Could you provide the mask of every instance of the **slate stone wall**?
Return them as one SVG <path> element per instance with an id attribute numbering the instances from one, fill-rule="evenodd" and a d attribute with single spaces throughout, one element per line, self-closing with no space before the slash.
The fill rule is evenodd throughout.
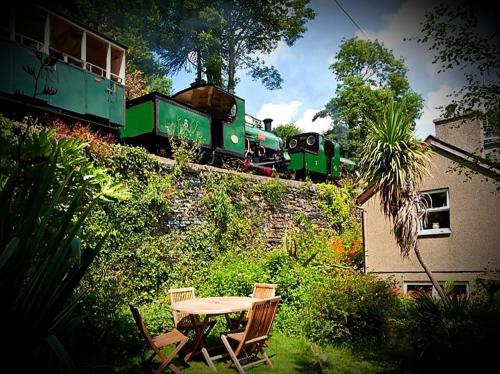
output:
<path id="1" fill-rule="evenodd" d="M 318 193 L 314 184 L 291 180 L 279 179 L 279 182 L 283 184 L 286 190 L 281 196 L 281 200 L 277 205 L 272 205 L 256 192 L 249 197 L 241 193 L 241 197 L 247 205 L 254 208 L 258 206 L 259 211 L 264 215 L 263 220 L 268 239 L 268 245 L 273 246 L 281 242 L 286 227 L 296 213 L 300 212 L 309 218 L 311 222 L 319 227 L 327 226 L 327 220 L 321 208 L 317 203 Z M 189 169 L 185 170 L 182 177 L 177 179 L 176 192 L 172 198 L 172 214 L 168 217 L 166 222 L 172 229 L 185 230 L 192 225 L 204 224 L 204 209 L 201 203 L 204 193 L 203 182 L 209 173 L 228 174 L 236 175 L 244 180 L 243 189 L 250 188 L 255 184 L 277 181 L 273 178 L 249 174 L 202 165 L 192 165 Z M 173 168 L 173 163 L 170 159 L 158 158 L 169 168 Z"/>

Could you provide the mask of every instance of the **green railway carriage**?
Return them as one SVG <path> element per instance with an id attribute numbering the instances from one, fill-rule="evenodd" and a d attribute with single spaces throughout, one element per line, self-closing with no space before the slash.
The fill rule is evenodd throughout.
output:
<path id="1" fill-rule="evenodd" d="M 237 160 L 243 168 L 250 169 L 269 175 L 276 171 L 286 173 L 291 171 L 300 176 L 309 175 L 315 179 L 337 178 L 356 169 L 352 160 L 340 157 L 340 146 L 315 133 L 308 133 L 289 138 L 286 144 L 271 132 L 271 119 L 259 120 L 245 113 L 245 100 L 216 86 L 209 84 L 194 84 L 170 97 L 157 93 L 152 93 L 125 103 L 125 61 L 126 47 L 77 22 L 29 0 L 22 7 L 13 3 L 6 6 L 0 16 L 0 111 L 18 117 L 23 116 L 29 110 L 52 113 L 94 125 L 101 130 L 105 128 L 117 131 L 126 142 L 146 146 L 149 150 L 162 155 L 169 155 L 171 137 L 183 137 L 202 145 L 207 161 L 220 164 L 223 159 Z"/>
<path id="2" fill-rule="evenodd" d="M 159 93 L 154 92 L 127 102 L 127 110 L 126 114 L 127 118 L 126 125 L 121 129 L 120 133 L 121 137 L 127 139 L 128 143 L 142 144 L 151 150 L 161 155 L 168 155 L 168 141 L 171 136 L 177 137 L 182 136 L 194 141 L 198 141 L 202 147 L 211 148 L 212 138 L 210 123 L 211 119 L 209 115 L 200 111 L 193 107 L 188 106 L 178 102 L 171 98 Z"/>
<path id="3" fill-rule="evenodd" d="M 3 15 L 0 31 L 0 103 L 3 111 L 21 113 L 27 106 L 45 112 L 51 112 L 102 126 L 118 128 L 125 124 L 125 98 L 124 91 L 126 47 L 72 20 L 32 2 L 26 2 L 22 7 L 12 4 Z"/>
<path id="4" fill-rule="evenodd" d="M 341 152 L 340 145 L 329 140 L 317 133 L 305 133 L 291 137 L 287 139 L 287 150 L 290 156 L 290 162 L 288 165 L 288 169 L 296 174 L 297 178 L 302 178 L 307 175 L 315 179 L 334 178 L 338 178 L 347 173 L 354 170 L 354 162 L 345 158 L 341 157 Z"/>

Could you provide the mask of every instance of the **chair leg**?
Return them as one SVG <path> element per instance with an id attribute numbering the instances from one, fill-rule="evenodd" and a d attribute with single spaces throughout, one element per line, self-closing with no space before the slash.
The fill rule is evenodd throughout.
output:
<path id="1" fill-rule="evenodd" d="M 170 354 L 168 357 L 164 358 L 164 359 L 160 367 L 158 368 L 157 373 L 160 373 L 164 368 L 168 366 L 168 368 L 177 374 L 180 374 L 181 372 L 175 365 L 171 364 L 172 359 L 176 356 L 183 346 L 187 343 L 188 339 L 187 336 L 186 338 L 180 341 L 175 348 Z"/>
<path id="2" fill-rule="evenodd" d="M 244 371 L 237 357 L 225 335 L 222 335 L 221 338 L 232 360 L 231 364 L 231 360 L 227 365 L 226 363 L 226 368 L 229 368 L 233 362 L 236 367 L 239 374 L 244 374 Z"/>
<path id="3" fill-rule="evenodd" d="M 175 365 L 171 364 L 168 367 L 173 373 L 178 374 L 182 374 L 181 370 L 178 369 Z"/>
<path id="4" fill-rule="evenodd" d="M 262 354 L 262 355 L 265 361 L 266 365 L 267 365 L 272 368 L 273 368 L 273 366 L 268 356 L 264 351 Z"/>
<path id="5" fill-rule="evenodd" d="M 208 366 L 215 372 L 217 372 L 217 369 L 214 364 L 209 354 L 207 349 L 204 346 L 201 350 L 206 362 L 207 362 Z"/>

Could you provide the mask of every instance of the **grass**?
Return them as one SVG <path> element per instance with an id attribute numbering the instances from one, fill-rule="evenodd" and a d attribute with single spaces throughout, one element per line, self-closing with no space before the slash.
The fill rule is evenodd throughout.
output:
<path id="1" fill-rule="evenodd" d="M 328 373 L 351 374 L 391 374 L 404 372 L 411 373 L 411 371 L 404 370 L 396 365 L 396 360 L 380 350 L 376 347 L 371 347 L 361 350 L 357 350 L 328 346 L 322 349 L 317 346 L 313 345 L 304 338 L 288 337 L 274 332 L 270 340 L 270 345 L 266 350 L 274 367 L 272 369 L 263 364 L 245 371 L 250 374 L 295 373 Z M 82 373 L 103 374 L 113 373 L 118 374 L 137 374 L 151 372 L 143 363 L 145 359 L 150 356 L 152 351 L 148 350 L 131 357 L 126 355 L 119 357 L 111 357 L 104 352 L 90 356 L 80 355 L 78 362 Z M 184 367 L 179 359 L 174 360 L 174 364 L 186 374 L 214 374 L 207 365 L 200 354 L 189 362 L 189 367 Z M 223 359 L 214 363 L 219 373 L 226 373 L 237 374 L 236 368 L 225 369 Z M 208 344 L 212 346 L 219 344 L 213 341 Z M 168 347 L 164 352 L 168 354 Z M 163 373 L 170 373 L 166 369 Z"/>
<path id="2" fill-rule="evenodd" d="M 273 370 L 263 364 L 257 367 L 251 368 L 246 371 L 251 374 L 278 373 L 317 373 L 321 372 L 318 367 L 319 357 L 322 353 L 326 357 L 326 361 L 323 366 L 323 373 L 369 374 L 388 373 L 394 373 L 395 369 L 392 365 L 382 362 L 370 361 L 353 351 L 346 349 L 329 346 L 320 352 L 311 350 L 311 344 L 304 338 L 292 338 L 279 334 L 275 333 L 270 341 L 270 346 L 265 350 L 269 355 L 274 367 Z M 192 373 L 209 374 L 213 373 L 202 359 L 201 355 L 195 360 L 190 361 L 190 367 L 183 370 L 186 374 Z M 234 368 L 228 369 L 224 369 L 224 361 L 222 360 L 215 363 L 219 373 L 237 373 Z M 182 369 L 182 365 L 177 365 Z"/>

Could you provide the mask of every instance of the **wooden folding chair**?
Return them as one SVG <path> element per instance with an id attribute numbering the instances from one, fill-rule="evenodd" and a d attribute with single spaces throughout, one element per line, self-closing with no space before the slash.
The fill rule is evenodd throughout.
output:
<path id="1" fill-rule="evenodd" d="M 248 296 L 255 298 L 261 299 L 274 297 L 277 286 L 276 284 L 258 283 L 254 284 L 253 292 Z M 248 321 L 248 317 L 245 312 L 238 317 L 231 317 L 227 316 L 226 319 L 228 326 L 232 330 L 245 327 Z"/>
<path id="2" fill-rule="evenodd" d="M 175 326 L 179 331 L 186 332 L 200 328 L 202 324 L 198 315 L 191 315 L 188 313 L 180 312 L 173 310 L 172 311 Z M 185 288 L 171 289 L 169 291 L 171 304 L 182 301 L 186 300 L 190 300 L 195 298 L 195 291 L 193 287 L 189 287 Z M 216 321 L 209 321 L 208 328 L 204 335 L 208 335 L 214 326 Z"/>
<path id="3" fill-rule="evenodd" d="M 276 284 L 256 283 L 255 282 L 253 291 L 250 296 L 254 298 L 264 299 L 265 298 L 271 298 L 275 296 L 275 293 L 277 286 Z"/>
<path id="4" fill-rule="evenodd" d="M 251 367 L 263 363 L 272 367 L 271 361 L 263 349 L 267 339 L 280 301 L 280 297 L 274 297 L 272 298 L 264 299 L 254 302 L 248 316 L 248 322 L 244 331 L 222 334 L 221 338 L 231 358 L 226 364 L 226 368 L 230 368 L 233 364 L 236 366 L 238 373 L 243 374 L 245 368 Z M 237 342 L 236 349 L 231 348 L 230 340 Z M 242 366 L 241 361 L 248 361 Z M 257 358 L 260 353 L 262 358 Z"/>
<path id="5" fill-rule="evenodd" d="M 154 337 L 150 335 L 148 330 L 145 326 L 142 318 L 137 308 L 129 304 L 129 306 L 135 321 L 141 333 L 147 342 L 149 347 L 153 350 L 153 354 L 145 362 L 150 365 L 155 356 L 158 356 L 161 362 L 160 366 L 155 370 L 152 366 L 151 368 L 153 372 L 158 374 L 168 367 L 173 373 L 180 374 L 181 372 L 175 365 L 171 363 L 172 360 L 189 340 L 186 336 L 176 329 L 170 332 Z M 175 345 L 174 350 L 167 356 L 160 351 L 168 345 Z"/>

